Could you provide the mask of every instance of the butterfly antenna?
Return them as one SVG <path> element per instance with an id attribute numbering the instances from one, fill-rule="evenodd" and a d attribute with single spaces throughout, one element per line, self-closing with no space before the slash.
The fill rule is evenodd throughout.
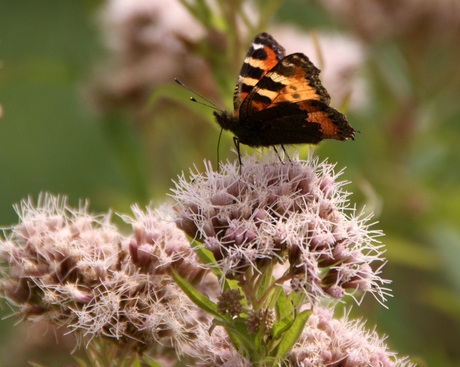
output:
<path id="1" fill-rule="evenodd" d="M 204 101 L 207 103 L 200 102 L 193 97 L 190 97 L 190 100 L 197 103 L 215 110 L 221 112 L 221 109 L 208 99 L 203 96 L 192 89 L 180 81 L 179 79 L 175 78 L 175 82 L 184 88 L 188 90 L 199 97 Z"/>
<path id="2" fill-rule="evenodd" d="M 193 97 L 190 97 L 190 100 L 199 104 L 210 108 L 222 113 L 222 110 L 218 107 L 212 102 L 208 99 L 204 97 L 180 81 L 179 79 L 175 78 L 175 82 L 181 86 L 199 97 L 207 103 L 200 102 Z M 217 149 L 217 166 L 219 169 L 220 156 L 219 158 L 220 143 L 223 130 L 224 129 L 221 129 L 218 140 Z M 239 151 L 238 154 L 240 156 Z M 240 157 L 240 161 L 241 163 L 241 159 Z"/>

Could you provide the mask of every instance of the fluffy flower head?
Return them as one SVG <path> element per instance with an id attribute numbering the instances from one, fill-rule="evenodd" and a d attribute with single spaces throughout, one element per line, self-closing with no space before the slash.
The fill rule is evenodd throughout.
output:
<path id="1" fill-rule="evenodd" d="M 17 309 L 17 314 L 30 321 L 45 320 L 53 324 L 66 327 L 81 339 L 90 340 L 94 337 L 103 337 L 122 342 L 135 350 L 143 350 L 154 345 L 173 346 L 180 354 L 182 345 L 194 332 L 197 310 L 164 269 L 169 268 L 180 269 L 189 282 L 198 281 L 204 274 L 183 233 L 177 229 L 173 222 L 163 222 L 157 213 L 149 209 L 145 212 L 133 206 L 134 218 L 124 217 L 133 227 L 133 236 L 124 236 L 110 221 L 110 213 L 98 216 L 89 213 L 86 204 L 77 209 L 67 206 L 65 198 L 42 194 L 36 206 L 31 199 L 16 207 L 21 222 L 5 231 L 5 240 L 0 241 L 0 259 L 3 263 L 0 295 Z"/>
<path id="2" fill-rule="evenodd" d="M 287 356 L 279 365 L 289 367 L 414 367 L 406 358 L 398 358 L 396 353 L 390 351 L 384 342 L 384 338 L 378 336 L 375 331 L 366 330 L 363 322 L 359 320 L 351 320 L 345 315 L 339 319 L 333 318 L 333 310 L 320 307 L 315 307 L 305 326 L 299 339 Z M 223 329 L 219 327 L 215 328 L 211 334 L 208 332 L 209 328 L 203 327 L 198 330 L 198 337 L 191 352 L 197 360 L 196 366 L 252 366 L 251 362 L 246 359 L 233 347 Z"/>
<path id="3" fill-rule="evenodd" d="M 369 265 L 375 261 L 381 261 L 381 245 L 374 239 L 382 232 L 369 230 L 371 216 L 364 217 L 348 206 L 347 193 L 342 188 L 345 182 L 336 181 L 340 173 L 334 173 L 334 166 L 311 156 L 305 161 L 294 160 L 283 164 L 275 155 L 264 157 L 259 162 L 255 156 L 244 156 L 241 174 L 236 164 L 222 164 L 220 172 L 213 171 L 209 163 L 205 174 L 191 172 L 190 181 L 182 176 L 173 191 L 177 202 L 178 226 L 212 252 L 225 276 L 244 280 L 246 269 L 252 269 L 257 273 L 263 272 L 268 263 L 285 265 L 285 272 L 279 277 L 280 282 L 290 281 L 291 290 L 304 291 L 310 302 L 324 296 L 340 299 L 349 291 L 353 292 L 357 290 L 374 292 L 384 300 L 385 290 L 379 286 L 386 282 L 378 277 L 381 268 L 374 269 Z"/>

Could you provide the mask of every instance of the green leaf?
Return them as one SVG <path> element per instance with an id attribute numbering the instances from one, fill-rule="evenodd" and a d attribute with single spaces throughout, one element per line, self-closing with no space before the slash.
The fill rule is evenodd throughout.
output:
<path id="1" fill-rule="evenodd" d="M 268 289 L 273 283 L 274 279 L 272 275 L 272 266 L 268 266 L 265 270 L 263 274 L 262 279 L 258 287 L 258 299 L 260 299 L 265 293 Z"/>
<path id="2" fill-rule="evenodd" d="M 222 278 L 222 272 L 218 266 L 214 256 L 212 252 L 206 249 L 199 244 L 195 241 L 193 241 L 192 246 L 195 252 L 201 261 L 205 264 L 209 266 L 213 274 L 215 274 L 218 278 Z M 238 281 L 225 278 L 224 281 L 224 290 L 234 289 L 238 289 L 242 288 L 238 285 Z M 247 306 L 246 300 L 243 298 L 243 306 Z"/>
<path id="3" fill-rule="evenodd" d="M 174 279 L 178 285 L 182 290 L 190 299 L 194 303 L 203 310 L 220 319 L 226 320 L 226 318 L 217 311 L 217 305 L 197 291 L 195 288 L 184 279 L 174 270 L 172 270 L 172 275 Z"/>
<path id="4" fill-rule="evenodd" d="M 273 325 L 272 331 L 272 335 L 274 340 L 280 337 L 280 335 L 290 328 L 292 325 L 294 321 L 294 320 L 291 314 L 290 316 L 283 319 Z"/>
<path id="5" fill-rule="evenodd" d="M 257 352 L 255 341 L 255 335 L 248 332 L 247 329 L 246 318 L 238 317 L 233 319 L 231 323 L 228 323 L 224 326 L 235 348 L 241 353 L 246 356 L 250 356 L 249 357 L 253 363 L 259 360 L 259 355 Z"/>
<path id="6" fill-rule="evenodd" d="M 297 316 L 289 329 L 285 333 L 281 341 L 276 349 L 276 354 L 275 358 L 277 363 L 281 363 L 282 360 L 292 348 L 299 338 L 309 317 L 311 314 L 311 310 L 306 310 L 297 315 Z"/>
<path id="7" fill-rule="evenodd" d="M 196 241 L 192 241 L 192 246 L 194 251 L 202 262 L 207 265 L 208 265 L 212 268 L 216 268 L 217 266 L 217 262 L 212 252 L 203 247 L 201 244 Z"/>
<path id="8" fill-rule="evenodd" d="M 287 302 L 288 302 L 290 306 L 289 306 L 291 310 L 294 308 L 296 309 L 302 305 L 304 304 L 305 297 L 305 293 L 304 292 L 300 292 L 296 293 L 297 292 L 291 292 L 287 298 Z"/>
<path id="9" fill-rule="evenodd" d="M 277 320 L 281 320 L 284 319 L 289 316 L 292 315 L 293 309 L 292 304 L 289 302 L 287 297 L 282 288 L 283 287 L 279 287 L 275 290 L 276 298 L 275 310 L 276 312 Z"/>
<path id="10" fill-rule="evenodd" d="M 227 279 L 226 277 L 224 285 L 224 290 L 230 290 L 237 289 L 241 289 L 241 287 L 239 285 L 237 280 Z"/>
<path id="11" fill-rule="evenodd" d="M 220 278 L 222 277 L 222 272 L 218 265 L 212 252 L 206 249 L 200 244 L 196 241 L 191 241 L 191 245 L 193 248 L 195 253 L 196 253 L 200 260 L 202 262 L 208 266 L 213 274 Z"/>
<path id="12" fill-rule="evenodd" d="M 261 327 L 255 336 L 254 341 L 255 350 L 257 350 L 259 355 L 262 356 L 266 356 L 267 354 L 267 345 L 265 341 L 264 335 L 266 331 L 266 327 Z M 265 323 L 262 323 L 261 326 L 265 326 Z"/>

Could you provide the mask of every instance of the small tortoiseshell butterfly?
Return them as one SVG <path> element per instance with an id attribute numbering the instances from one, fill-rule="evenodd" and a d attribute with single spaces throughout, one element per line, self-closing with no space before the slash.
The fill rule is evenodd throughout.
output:
<path id="1" fill-rule="evenodd" d="M 284 149 L 283 144 L 316 144 L 325 139 L 345 140 L 354 138 L 356 130 L 349 125 L 344 115 L 329 106 L 330 96 L 319 80 L 320 70 L 314 66 L 307 56 L 301 53 L 296 53 L 285 56 L 285 49 L 270 35 L 266 33 L 259 33 L 253 40 L 242 66 L 234 92 L 234 112 L 214 112 L 218 124 L 225 130 L 230 130 L 234 135 L 234 139 L 239 155 L 239 143 L 254 147 L 262 147 L 280 145 Z"/>

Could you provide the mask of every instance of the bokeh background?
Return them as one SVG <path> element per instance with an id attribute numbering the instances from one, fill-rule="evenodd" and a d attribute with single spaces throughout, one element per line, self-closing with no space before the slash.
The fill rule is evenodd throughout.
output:
<path id="1" fill-rule="evenodd" d="M 352 126 L 361 131 L 354 142 L 323 142 L 314 153 L 346 170 L 342 177 L 349 182 L 352 205 L 375 212 L 376 228 L 384 230 L 388 261 L 382 277 L 392 279 L 393 296 L 385 308 L 369 297 L 352 309 L 353 316 L 368 319 L 367 326 L 389 336 L 388 344 L 402 355 L 408 355 L 421 366 L 460 366 L 460 145 L 460 2 L 456 0 L 324 0 L 214 1 L 211 8 L 199 1 L 127 0 L 88 1 L 62 0 L 0 0 L 0 223 L 4 228 L 18 220 L 12 205 L 29 196 L 36 198 L 43 191 L 67 195 L 72 206 L 88 198 L 93 212 L 128 212 L 132 203 L 159 205 L 168 200 L 168 191 L 177 175 L 195 166 L 202 170 L 204 158 L 216 162 L 219 130 L 210 109 L 188 101 L 190 93 L 172 82 L 175 76 L 219 106 L 230 108 L 235 79 L 252 36 L 262 30 L 270 32 L 289 52 L 305 52 L 323 71 L 323 83 L 332 95 L 332 105 L 346 113 Z M 0 366 L 24 366 L 32 359 L 50 367 L 72 363 L 73 338 L 46 325 L 18 323 L 8 305 L 1 301 L 0 342 Z M 231 134 L 223 133 L 219 158 L 233 160 Z M 300 155 L 306 157 L 309 147 L 301 147 Z"/>

